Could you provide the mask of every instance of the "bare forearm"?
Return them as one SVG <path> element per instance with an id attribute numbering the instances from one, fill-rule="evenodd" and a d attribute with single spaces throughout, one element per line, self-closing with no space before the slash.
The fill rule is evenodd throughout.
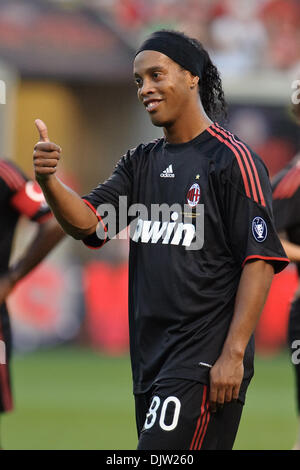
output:
<path id="1" fill-rule="evenodd" d="M 246 347 L 259 319 L 269 292 L 274 273 L 272 265 L 261 260 L 257 260 L 246 264 L 243 270 L 238 288 L 235 305 L 234 314 L 223 349 L 223 353 L 232 356 L 243 357 Z"/>
<path id="2" fill-rule="evenodd" d="M 9 276 L 14 284 L 21 280 L 24 277 L 41 262 L 58 243 L 64 238 L 65 234 L 61 227 L 54 218 L 40 225 L 36 235 L 31 242 L 26 250 L 25 254 L 9 268 Z"/>
<path id="3" fill-rule="evenodd" d="M 77 239 L 81 239 L 94 232 L 98 221 L 96 217 L 90 209 L 88 208 L 79 195 L 65 185 L 54 175 L 45 180 L 37 177 L 37 180 L 42 189 L 46 199 L 56 218 L 66 233 Z"/>
<path id="4" fill-rule="evenodd" d="M 224 401 L 229 402 L 238 398 L 244 372 L 243 360 L 246 347 L 254 330 L 262 310 L 267 297 L 274 273 L 273 267 L 262 260 L 246 263 L 242 273 L 237 293 L 233 318 L 223 348 L 222 353 L 213 366 L 210 372 L 210 398 L 211 408 L 213 412 L 217 410 L 217 404 L 223 405 Z"/>
<path id="5" fill-rule="evenodd" d="M 280 237 L 281 242 L 286 253 L 289 259 L 293 262 L 300 262 L 300 246 L 289 241 L 285 239 L 281 238 Z"/>

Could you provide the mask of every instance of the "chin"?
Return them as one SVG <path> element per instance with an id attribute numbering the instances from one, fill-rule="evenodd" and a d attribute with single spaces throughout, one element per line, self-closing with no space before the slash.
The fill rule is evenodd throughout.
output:
<path id="1" fill-rule="evenodd" d="M 163 127 L 164 125 L 163 121 L 157 117 L 155 116 L 150 116 L 151 121 L 153 125 L 159 127 Z"/>
<path id="2" fill-rule="evenodd" d="M 154 116 L 150 116 L 151 121 L 154 126 L 159 127 L 169 127 L 172 123 L 171 124 L 170 120 L 163 119 L 158 116 L 152 115 Z"/>

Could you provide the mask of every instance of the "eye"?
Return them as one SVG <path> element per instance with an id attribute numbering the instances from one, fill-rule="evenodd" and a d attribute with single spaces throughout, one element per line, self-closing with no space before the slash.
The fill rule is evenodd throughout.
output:
<path id="1" fill-rule="evenodd" d="M 139 77 L 135 77 L 134 80 L 134 82 L 138 88 L 139 87 L 142 85 L 142 79 Z"/>
<path id="2" fill-rule="evenodd" d="M 158 79 L 161 75 L 161 72 L 154 71 L 156 72 L 152 72 L 154 73 L 152 74 L 154 79 Z"/>

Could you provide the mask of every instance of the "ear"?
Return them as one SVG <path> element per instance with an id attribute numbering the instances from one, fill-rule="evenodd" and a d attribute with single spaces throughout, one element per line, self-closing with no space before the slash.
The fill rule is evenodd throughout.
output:
<path id="1" fill-rule="evenodd" d="M 198 86 L 199 81 L 199 77 L 197 76 L 195 76 L 191 75 L 191 83 L 190 88 L 193 89 L 197 86 Z"/>

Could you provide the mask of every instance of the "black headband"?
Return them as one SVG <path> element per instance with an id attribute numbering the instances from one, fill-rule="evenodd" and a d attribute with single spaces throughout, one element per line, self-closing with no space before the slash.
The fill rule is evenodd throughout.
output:
<path id="1" fill-rule="evenodd" d="M 180 65 L 185 69 L 191 72 L 195 76 L 201 77 L 205 63 L 204 55 L 186 38 L 176 33 L 165 31 L 154 32 L 148 39 L 146 39 L 136 53 L 135 56 L 145 50 L 153 50 L 164 54 Z"/>

